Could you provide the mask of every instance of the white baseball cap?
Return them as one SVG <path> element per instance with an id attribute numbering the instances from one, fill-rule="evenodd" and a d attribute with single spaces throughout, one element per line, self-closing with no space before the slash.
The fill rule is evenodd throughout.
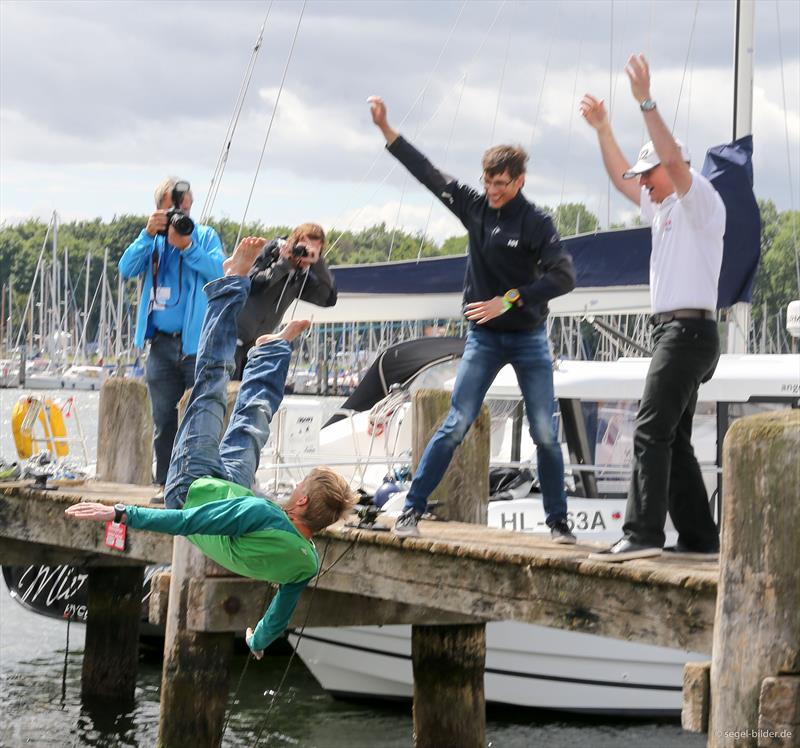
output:
<path id="1" fill-rule="evenodd" d="M 627 171 L 622 174 L 624 179 L 631 179 L 639 175 L 652 169 L 660 163 L 660 159 L 657 153 L 652 141 L 648 141 L 641 149 L 639 153 L 637 162 Z M 688 150 L 679 139 L 674 139 L 680 150 L 682 160 L 686 162 L 690 162 L 690 155 Z"/>

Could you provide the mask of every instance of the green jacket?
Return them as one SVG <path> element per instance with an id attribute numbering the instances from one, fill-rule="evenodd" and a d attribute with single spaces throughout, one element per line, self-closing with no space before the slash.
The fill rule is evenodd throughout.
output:
<path id="1" fill-rule="evenodd" d="M 134 506 L 126 506 L 127 525 L 132 528 L 185 536 L 215 562 L 239 575 L 280 585 L 278 591 L 247 644 L 254 651 L 263 650 L 285 630 L 302 591 L 319 570 L 319 559 L 314 546 L 299 533 L 281 508 L 271 501 L 255 496 L 242 486 L 222 480 L 208 477 L 196 480 L 191 485 L 184 508 L 180 510 L 156 509 Z"/>

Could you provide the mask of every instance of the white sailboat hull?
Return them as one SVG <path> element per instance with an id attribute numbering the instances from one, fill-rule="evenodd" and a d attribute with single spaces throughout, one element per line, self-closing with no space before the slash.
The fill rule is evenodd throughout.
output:
<path id="1" fill-rule="evenodd" d="M 680 711 L 683 666 L 687 661 L 709 659 L 707 654 L 693 653 L 515 622 L 497 622 L 486 625 L 487 644 L 485 678 L 486 702 L 517 706 L 584 712 L 668 714 Z M 407 699 L 413 695 L 410 626 L 308 628 L 299 644 L 297 634 L 291 634 L 290 640 L 307 666 L 325 689 L 336 694 L 372 698 Z"/>

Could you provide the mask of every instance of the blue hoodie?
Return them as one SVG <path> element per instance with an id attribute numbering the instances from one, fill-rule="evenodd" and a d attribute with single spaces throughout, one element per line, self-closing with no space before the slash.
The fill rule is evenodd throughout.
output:
<path id="1" fill-rule="evenodd" d="M 219 237 L 212 227 L 196 224 L 191 236 L 192 244 L 182 254 L 184 265 L 180 293 L 186 300 L 186 310 L 181 331 L 182 349 L 184 355 L 196 354 L 207 302 L 203 287 L 206 283 L 223 275 L 222 263 L 225 257 Z M 148 335 L 149 302 L 152 289 L 152 257 L 155 239 L 143 229 L 138 237 L 124 252 L 119 262 L 120 273 L 127 279 L 144 274 L 141 301 L 138 312 L 134 345 L 139 348 L 143 347 L 145 339 Z"/>

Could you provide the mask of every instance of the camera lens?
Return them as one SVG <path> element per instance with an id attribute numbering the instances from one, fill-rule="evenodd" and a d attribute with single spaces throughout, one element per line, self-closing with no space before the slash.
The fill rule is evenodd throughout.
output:
<path id="1" fill-rule="evenodd" d="M 191 235 L 194 229 L 194 223 L 189 216 L 179 211 L 171 211 L 172 214 L 170 218 L 170 223 L 173 228 L 179 235 L 184 236 Z"/>
<path id="2" fill-rule="evenodd" d="M 302 244 L 296 244 L 292 249 L 292 255 L 297 258 L 304 257 L 309 257 L 309 252 L 306 246 Z"/>

